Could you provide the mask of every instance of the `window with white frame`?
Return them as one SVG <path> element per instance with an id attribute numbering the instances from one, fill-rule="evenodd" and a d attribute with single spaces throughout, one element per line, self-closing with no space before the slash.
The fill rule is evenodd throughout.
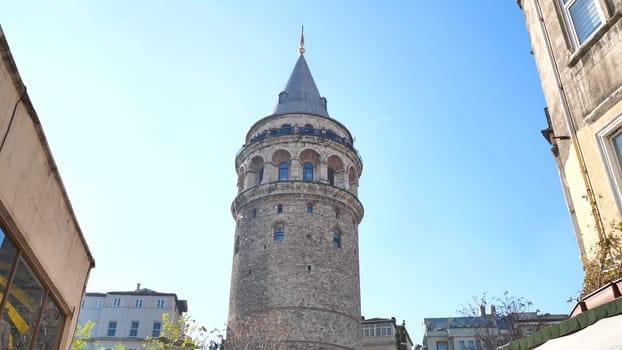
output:
<path id="1" fill-rule="evenodd" d="M 115 297 L 113 300 L 113 307 L 120 307 L 121 302 L 121 298 Z"/>
<path id="2" fill-rule="evenodd" d="M 96 300 L 95 303 L 95 308 L 97 309 L 101 309 L 103 306 L 103 300 Z"/>
<path id="3" fill-rule="evenodd" d="M 165 300 L 163 299 L 158 299 L 157 302 L 156 307 L 159 308 L 164 308 L 165 304 Z"/>
<path id="4" fill-rule="evenodd" d="M 381 323 L 363 324 L 362 326 L 363 330 L 363 337 L 378 337 L 393 336 L 393 325 L 389 322 L 385 322 Z"/>
<path id="5" fill-rule="evenodd" d="M 142 308 L 143 306 L 143 299 L 141 298 L 137 298 L 135 301 L 135 307 L 138 308 Z"/>
<path id="6" fill-rule="evenodd" d="M 366 337 L 371 337 L 375 336 L 375 325 L 373 324 L 364 324 L 362 325 L 363 331 L 363 336 Z"/>
<path id="7" fill-rule="evenodd" d="M 611 186 L 619 210 L 622 210 L 622 115 L 620 115 L 602 128 L 597 134 L 597 137 L 603 161 L 608 173 Z"/>
<path id="8" fill-rule="evenodd" d="M 604 22 L 603 15 L 598 0 L 560 0 L 562 9 L 564 13 L 564 17 L 567 23 L 568 31 L 576 48 L 577 47 L 584 43 L 597 29 L 601 27 Z"/>
<path id="9" fill-rule="evenodd" d="M 107 336 L 111 336 L 111 337 L 115 336 L 116 332 L 117 322 L 115 321 L 109 321 L 107 333 Z"/>
<path id="10" fill-rule="evenodd" d="M 131 324 L 129 336 L 132 337 L 137 337 L 139 325 L 139 321 L 132 321 Z"/>
<path id="11" fill-rule="evenodd" d="M 468 340 L 467 343 L 467 350 L 482 350 L 482 344 L 480 340 Z M 459 344 L 459 350 L 464 348 L 465 341 L 460 341 Z"/>
<path id="12" fill-rule="evenodd" d="M 155 338 L 159 337 L 160 335 L 161 328 L 162 324 L 161 322 L 154 322 L 153 324 L 152 333 L 152 337 Z"/>

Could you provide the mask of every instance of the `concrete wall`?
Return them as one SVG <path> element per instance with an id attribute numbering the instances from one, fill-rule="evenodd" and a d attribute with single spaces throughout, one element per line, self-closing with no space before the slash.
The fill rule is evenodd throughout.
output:
<path id="1" fill-rule="evenodd" d="M 23 251 L 25 257 L 43 283 L 48 288 L 63 312 L 67 316 L 60 345 L 62 349 L 68 348 L 77 319 L 80 303 L 90 269 L 95 265 L 75 217 L 37 116 L 27 94 L 23 96 L 24 87 L 12 58 L 4 34 L 0 31 L 0 53 L 2 57 L 0 64 L 0 143 L 5 134 L 7 139 L 0 150 L 0 219 L 6 226 L 9 235 Z"/>
<path id="2" fill-rule="evenodd" d="M 523 0 L 518 2 L 523 10 L 537 67 L 541 78 L 543 91 L 549 111 L 554 135 L 563 139 L 551 139 L 552 144 L 559 150 L 556 160 L 568 206 L 575 228 L 582 257 L 589 257 L 593 246 L 599 239 L 598 226 L 602 226 L 607 234 L 612 233 L 610 223 L 620 221 L 621 192 L 616 189 L 615 177 L 620 168 L 619 159 L 613 159 L 616 164 L 612 167 L 607 166 L 607 159 L 612 157 L 603 149 L 609 141 L 606 137 L 601 137 L 604 130 L 622 117 L 622 68 L 622 23 L 619 19 L 622 14 L 622 3 L 618 0 L 596 0 L 603 17 L 603 24 L 592 36 L 579 46 L 572 43 L 564 16 L 557 0 Z M 541 10 L 544 25 L 542 27 L 538 14 L 538 4 Z"/>

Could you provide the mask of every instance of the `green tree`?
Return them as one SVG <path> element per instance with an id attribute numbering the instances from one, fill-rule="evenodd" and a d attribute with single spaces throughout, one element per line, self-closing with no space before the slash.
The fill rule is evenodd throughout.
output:
<path id="1" fill-rule="evenodd" d="M 71 350 L 80 350 L 84 349 L 87 345 L 87 341 L 90 337 L 90 334 L 96 323 L 92 321 L 87 321 L 82 327 L 78 326 L 76 328 L 73 339 L 71 345 Z"/>
<path id="2" fill-rule="evenodd" d="M 579 299 L 607 284 L 619 278 L 622 278 L 622 243 L 621 239 L 622 231 L 622 222 L 611 223 L 611 229 L 608 235 L 599 241 L 596 245 L 592 247 L 591 253 L 592 259 L 585 259 L 583 262 L 585 276 L 582 291 Z"/>
<path id="3" fill-rule="evenodd" d="M 147 350 L 192 350 L 200 348 L 200 342 L 191 335 L 195 334 L 198 330 L 196 324 L 193 320 L 190 320 L 189 316 L 185 315 L 175 320 L 170 320 L 170 315 L 166 313 L 162 315 L 162 326 L 160 336 L 156 338 L 149 337 L 145 338 L 144 348 Z"/>

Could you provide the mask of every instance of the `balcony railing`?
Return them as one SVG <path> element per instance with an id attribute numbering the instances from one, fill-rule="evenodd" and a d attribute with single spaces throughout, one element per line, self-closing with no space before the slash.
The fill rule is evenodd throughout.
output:
<path id="1" fill-rule="evenodd" d="M 279 128 L 273 128 L 262 132 L 252 137 L 251 138 L 249 143 L 242 146 L 242 147 L 237 153 L 238 156 L 245 147 L 262 141 L 270 138 L 289 135 L 306 135 L 319 137 L 335 141 L 345 146 L 354 152 L 362 163 L 362 158 L 359 153 L 348 139 L 337 134 L 331 130 L 307 127 L 290 126 L 286 125 Z"/>

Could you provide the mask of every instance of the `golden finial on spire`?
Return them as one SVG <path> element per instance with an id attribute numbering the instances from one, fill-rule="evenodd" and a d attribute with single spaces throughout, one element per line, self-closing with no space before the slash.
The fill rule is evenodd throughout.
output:
<path id="1" fill-rule="evenodd" d="M 299 49 L 300 55 L 303 55 L 305 53 L 304 44 L 304 26 L 302 26 L 301 35 L 300 43 L 300 47 Z"/>

